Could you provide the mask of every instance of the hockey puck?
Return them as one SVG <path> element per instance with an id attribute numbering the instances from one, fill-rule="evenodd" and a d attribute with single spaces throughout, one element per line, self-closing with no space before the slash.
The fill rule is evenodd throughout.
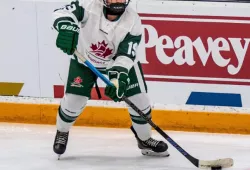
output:
<path id="1" fill-rule="evenodd" d="M 211 167 L 211 170 L 221 170 L 223 168 L 220 166 L 218 167 Z"/>

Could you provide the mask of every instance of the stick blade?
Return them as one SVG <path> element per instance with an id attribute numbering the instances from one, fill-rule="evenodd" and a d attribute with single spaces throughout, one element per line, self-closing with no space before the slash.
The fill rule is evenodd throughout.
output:
<path id="1" fill-rule="evenodd" d="M 199 168 L 206 169 L 208 169 L 214 167 L 228 168 L 233 166 L 234 162 L 232 158 L 224 158 L 226 159 L 221 159 L 208 161 L 200 160 L 199 163 Z"/>

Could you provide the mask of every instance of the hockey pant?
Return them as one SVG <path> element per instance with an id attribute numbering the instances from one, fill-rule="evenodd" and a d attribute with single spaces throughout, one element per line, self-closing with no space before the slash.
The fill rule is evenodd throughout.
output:
<path id="1" fill-rule="evenodd" d="M 78 117 L 82 112 L 84 115 L 84 109 L 87 103 L 91 96 L 91 91 L 95 83 L 97 78 L 95 74 L 88 68 L 80 64 L 72 58 L 69 64 L 69 68 L 64 75 L 66 81 L 65 92 L 63 99 L 61 101 L 57 116 L 57 129 L 60 131 L 66 132 L 70 130 L 71 126 L 76 122 Z M 127 89 L 125 96 L 129 98 L 147 117 L 151 117 L 151 107 L 147 92 L 147 88 L 141 67 L 139 62 L 133 66 L 129 72 L 130 84 Z M 132 108 L 128 107 L 128 109 L 133 126 L 138 136 L 142 140 L 146 140 L 151 137 L 151 126 L 136 112 Z"/>

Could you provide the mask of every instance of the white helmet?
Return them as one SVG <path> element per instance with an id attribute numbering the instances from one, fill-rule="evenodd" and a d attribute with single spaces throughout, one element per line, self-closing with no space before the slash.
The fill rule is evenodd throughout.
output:
<path id="1" fill-rule="evenodd" d="M 130 1 L 131 0 L 125 0 L 125 2 L 123 3 L 112 3 L 108 5 L 107 0 L 103 0 L 105 6 L 107 10 L 107 14 L 114 15 L 120 15 L 124 12 Z"/>

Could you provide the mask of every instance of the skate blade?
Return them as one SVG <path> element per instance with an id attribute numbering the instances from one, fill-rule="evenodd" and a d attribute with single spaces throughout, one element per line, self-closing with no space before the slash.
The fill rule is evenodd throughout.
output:
<path id="1" fill-rule="evenodd" d="M 168 157 L 171 155 L 167 152 L 169 151 L 161 152 L 155 152 L 151 150 L 143 149 L 142 148 L 141 153 L 146 156 L 151 156 L 164 157 Z"/>

